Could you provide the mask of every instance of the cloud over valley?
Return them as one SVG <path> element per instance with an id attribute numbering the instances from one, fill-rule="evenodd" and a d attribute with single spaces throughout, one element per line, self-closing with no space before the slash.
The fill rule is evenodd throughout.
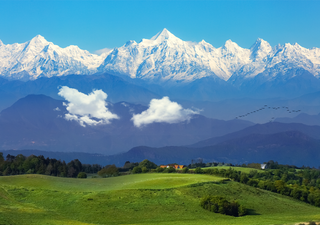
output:
<path id="1" fill-rule="evenodd" d="M 141 113 L 139 114 L 134 114 L 131 120 L 132 120 L 135 126 L 138 127 L 156 122 L 162 122 L 171 124 L 174 123 L 178 123 L 183 121 L 187 121 L 191 119 L 192 115 L 196 114 L 200 113 L 199 112 L 191 110 L 192 109 L 183 109 L 183 107 L 176 102 L 174 102 L 170 101 L 169 97 L 166 96 L 161 99 L 153 99 L 150 101 L 149 108 Z"/>
<path id="2" fill-rule="evenodd" d="M 109 124 L 111 119 L 119 119 L 118 115 L 112 113 L 108 110 L 106 101 L 107 97 L 107 94 L 101 90 L 94 90 L 87 95 L 78 91 L 77 89 L 70 88 L 66 86 L 62 86 L 59 90 L 58 94 L 64 98 L 69 102 L 64 104 L 69 113 L 65 114 L 65 120 L 74 120 L 78 122 L 81 126 L 85 127 L 86 125 L 90 125 Z"/>

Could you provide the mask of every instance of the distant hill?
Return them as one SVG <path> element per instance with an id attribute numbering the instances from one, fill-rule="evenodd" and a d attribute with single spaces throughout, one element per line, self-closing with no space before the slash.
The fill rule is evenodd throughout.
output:
<path id="1" fill-rule="evenodd" d="M 239 130 L 247 127 L 253 125 L 253 123 L 241 120 L 224 121 L 220 120 L 210 119 L 200 115 L 196 115 L 189 121 L 174 124 L 160 123 L 154 123 L 144 127 L 140 128 L 135 127 L 131 119 L 133 113 L 137 114 L 147 109 L 147 107 L 142 105 L 125 102 L 121 102 L 113 104 L 109 102 L 108 107 L 110 111 L 117 114 L 121 119 L 111 121 L 112 123 L 104 125 L 83 127 L 74 121 L 68 121 L 63 118 L 67 111 L 61 100 L 56 100 L 44 95 L 30 95 L 19 100 L 14 104 L 0 113 L 0 149 L 34 149 L 50 151 L 69 152 L 93 152 L 108 155 L 127 151 L 133 147 L 143 145 L 157 147 L 169 145 L 187 145 L 214 136 L 219 136 Z"/>
<path id="2" fill-rule="evenodd" d="M 288 131 L 274 134 L 252 134 L 220 143 L 216 145 L 199 148 L 194 148 L 178 146 L 170 146 L 159 148 L 153 148 L 144 146 L 136 147 L 125 153 L 110 158 L 111 161 L 120 164 L 125 160 L 134 161 L 140 161 L 144 159 L 148 159 L 158 164 L 177 163 L 190 164 L 192 159 L 202 158 L 206 162 L 211 162 L 215 161 L 220 162 L 225 162 L 237 164 L 256 162 L 261 163 L 271 160 L 277 161 L 282 164 L 287 164 L 300 166 L 305 165 L 318 167 L 320 158 L 320 140 L 315 139 L 297 131 Z"/>
<path id="3" fill-rule="evenodd" d="M 78 159 L 83 163 L 98 164 L 102 165 L 115 164 L 122 167 L 126 161 L 135 162 L 139 162 L 145 159 L 152 161 L 159 165 L 171 163 L 190 164 L 192 159 L 202 158 L 204 162 L 223 162 L 237 164 L 256 162 L 261 163 L 271 160 L 277 161 L 282 164 L 286 164 L 300 166 L 304 165 L 318 168 L 320 159 L 320 141 L 302 133 L 297 131 L 287 131 L 285 132 L 270 134 L 251 134 L 244 137 L 234 139 L 220 143 L 216 145 L 199 148 L 193 148 L 181 146 L 170 146 L 155 148 L 156 147 L 139 146 L 133 148 L 127 152 L 110 156 L 96 153 L 70 152 L 53 152 L 34 150 L 4 150 L 0 151 L 4 153 L 4 157 L 8 154 L 14 155 L 21 154 L 28 156 L 32 154 L 69 161 L 74 159 Z"/>
<path id="4" fill-rule="evenodd" d="M 304 133 L 309 136 L 316 139 L 320 139 L 320 126 L 310 126 L 298 123 L 286 123 L 272 122 L 268 122 L 270 123 L 261 124 L 257 124 L 253 126 L 248 127 L 240 131 L 228 134 L 223 136 L 210 138 L 196 143 L 188 146 L 189 147 L 196 147 L 196 148 L 215 145 L 219 143 L 238 138 L 242 138 L 248 136 L 248 135 L 259 134 L 273 134 L 281 132 L 292 131 L 298 131 Z"/>
<path id="5" fill-rule="evenodd" d="M 300 123 L 308 125 L 316 125 L 320 126 L 320 113 L 317 115 L 311 115 L 304 113 L 302 113 L 293 118 L 277 118 L 275 121 L 282 123 Z"/>

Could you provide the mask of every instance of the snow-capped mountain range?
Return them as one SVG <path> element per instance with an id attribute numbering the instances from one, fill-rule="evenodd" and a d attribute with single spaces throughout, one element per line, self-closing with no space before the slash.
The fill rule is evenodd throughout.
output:
<path id="1" fill-rule="evenodd" d="M 242 48 L 229 39 L 222 47 L 216 48 L 204 41 L 197 43 L 184 41 L 175 36 L 166 29 L 163 30 L 150 39 L 143 39 L 138 43 L 134 41 L 129 41 L 123 46 L 101 55 L 92 54 L 75 46 L 61 48 L 39 35 L 26 43 L 5 45 L 0 40 L 0 75 L 9 79 L 34 80 L 40 77 L 62 76 L 72 74 L 81 74 L 85 75 L 104 72 L 115 74 L 127 75 L 133 78 L 139 78 L 151 81 L 181 81 L 190 82 L 200 78 L 207 77 L 217 78 L 234 83 L 252 78 L 261 74 L 267 79 L 272 79 L 276 76 L 286 75 L 286 71 L 297 69 L 303 69 L 317 78 L 320 77 L 320 48 L 306 49 L 297 44 L 288 44 L 271 47 L 269 43 L 261 39 L 257 40 L 250 49 Z M 290 72 L 290 76 L 295 77 L 295 73 Z"/>

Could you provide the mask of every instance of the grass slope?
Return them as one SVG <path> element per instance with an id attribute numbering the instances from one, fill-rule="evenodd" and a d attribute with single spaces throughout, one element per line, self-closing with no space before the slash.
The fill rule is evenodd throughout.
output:
<path id="1" fill-rule="evenodd" d="M 61 178 L 38 175 L 27 175 L 0 177 L 0 224 L 139 224 L 251 224 L 276 224 L 293 223 L 301 221 L 320 220 L 320 209 L 296 200 L 276 194 L 234 182 L 219 183 L 220 178 L 207 175 L 185 174 L 139 174 L 103 179 L 77 179 Z M 214 213 L 202 209 L 199 204 L 200 198 L 207 194 L 217 194 L 226 196 L 229 200 L 238 199 L 240 203 L 250 209 L 250 215 L 238 218 Z"/>

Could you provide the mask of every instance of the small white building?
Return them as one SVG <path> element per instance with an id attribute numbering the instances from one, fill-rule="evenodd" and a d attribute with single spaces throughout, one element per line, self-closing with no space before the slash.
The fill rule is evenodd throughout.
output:
<path id="1" fill-rule="evenodd" d="M 261 169 L 266 169 L 267 168 L 267 164 L 261 164 Z"/>

